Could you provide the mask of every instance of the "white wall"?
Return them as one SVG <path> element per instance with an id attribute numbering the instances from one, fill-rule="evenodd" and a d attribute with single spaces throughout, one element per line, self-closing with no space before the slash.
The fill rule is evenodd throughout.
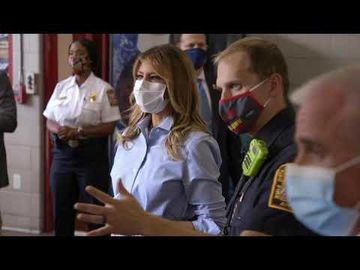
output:
<path id="1" fill-rule="evenodd" d="M 43 207 L 42 182 L 43 176 L 43 140 L 42 136 L 43 120 L 42 113 L 43 107 L 41 95 L 43 87 L 41 83 L 39 85 L 39 95 L 28 95 L 28 101 L 24 104 L 17 104 L 17 110 L 18 126 L 15 132 L 10 134 L 5 133 L 5 142 L 7 153 L 8 169 L 10 184 L 9 186 L 0 190 L 0 208 L 2 213 L 3 223 L 3 229 L 9 228 L 26 231 L 38 232 L 42 229 L 43 217 L 42 211 Z M 25 34 L 23 42 L 24 46 L 24 72 L 34 72 L 40 74 L 39 83 L 42 82 L 41 50 L 41 35 L 37 34 Z M 16 85 L 19 81 L 19 63 L 20 59 L 19 44 L 20 39 L 18 35 L 14 35 L 13 45 L 13 71 L 14 77 L 13 84 Z M 14 189 L 13 177 L 17 173 L 21 179 L 21 185 L 20 189 Z"/>
<path id="2" fill-rule="evenodd" d="M 70 65 L 68 63 L 68 48 L 71 42 L 72 42 L 73 36 L 72 34 L 58 34 L 58 81 L 60 81 L 67 78 L 67 77 L 71 76 L 72 72 Z"/>
<path id="3" fill-rule="evenodd" d="M 293 90 L 311 78 L 322 73 L 347 65 L 360 63 L 360 34 L 255 34 L 247 36 L 258 36 L 272 41 L 277 44 L 285 56 L 288 64 L 291 90 Z"/>
<path id="4" fill-rule="evenodd" d="M 169 43 L 169 34 L 139 34 L 138 39 L 138 49 L 143 52 L 144 51 L 150 48 L 158 45 L 165 44 Z"/>

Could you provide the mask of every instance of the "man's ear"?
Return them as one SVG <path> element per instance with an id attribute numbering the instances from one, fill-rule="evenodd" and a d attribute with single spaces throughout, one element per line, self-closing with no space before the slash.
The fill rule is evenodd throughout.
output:
<path id="1" fill-rule="evenodd" d="M 280 74 L 276 73 L 272 73 L 269 78 L 270 82 L 270 97 L 275 97 L 281 95 L 282 97 L 283 93 L 283 79 Z"/>

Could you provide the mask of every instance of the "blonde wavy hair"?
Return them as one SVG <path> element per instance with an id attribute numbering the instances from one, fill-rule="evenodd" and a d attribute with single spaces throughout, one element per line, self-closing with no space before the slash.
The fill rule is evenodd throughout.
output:
<path id="1" fill-rule="evenodd" d="M 180 149 L 190 131 L 199 131 L 208 132 L 206 125 L 200 116 L 199 103 L 199 97 L 195 82 L 196 78 L 196 74 L 191 61 L 184 52 L 172 45 L 167 44 L 154 47 L 140 54 L 134 63 L 133 72 L 133 77 L 135 82 L 137 73 L 142 63 L 145 61 L 151 64 L 158 75 L 165 81 L 166 87 L 166 95 L 169 99 L 170 113 L 174 120 L 173 124 L 165 142 L 166 151 L 171 158 L 175 160 L 179 160 L 183 158 L 181 154 Z M 137 123 L 143 119 L 149 113 L 143 113 L 138 105 L 134 101 L 133 92 L 131 96 L 132 106 L 130 110 L 129 124 L 125 131 L 119 135 L 119 141 L 125 149 L 128 149 L 128 142 L 137 137 L 140 133 Z"/>

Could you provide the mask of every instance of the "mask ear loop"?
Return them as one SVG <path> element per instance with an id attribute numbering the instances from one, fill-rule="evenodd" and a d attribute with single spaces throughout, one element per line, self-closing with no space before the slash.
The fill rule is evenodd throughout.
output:
<path id="1" fill-rule="evenodd" d="M 358 156 L 338 166 L 334 169 L 336 173 L 338 173 L 351 167 L 360 163 L 360 156 Z M 359 211 L 360 213 L 360 200 L 354 207 L 354 209 Z"/>
<path id="2" fill-rule="evenodd" d="M 335 173 L 338 173 L 346 169 L 358 164 L 359 162 L 360 164 L 360 156 L 358 156 L 340 165 L 333 169 L 337 172 Z"/>
<path id="3" fill-rule="evenodd" d="M 272 98 L 270 97 L 265 103 L 263 106 L 264 108 L 268 105 Z"/>
<path id="4" fill-rule="evenodd" d="M 265 79 L 248 90 L 248 92 L 252 92 L 253 91 L 259 87 L 266 82 L 269 78 L 267 78 Z"/>
<path id="5" fill-rule="evenodd" d="M 263 84 L 268 80 L 270 79 L 268 78 L 265 79 L 251 88 L 248 92 L 252 93 L 250 92 L 252 92 Z M 269 99 L 264 103 L 263 107 L 265 108 L 271 100 L 271 97 L 269 97 Z"/>

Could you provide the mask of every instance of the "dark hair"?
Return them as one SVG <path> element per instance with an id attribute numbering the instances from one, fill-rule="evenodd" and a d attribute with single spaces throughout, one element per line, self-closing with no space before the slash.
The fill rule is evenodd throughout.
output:
<path id="1" fill-rule="evenodd" d="M 181 34 L 170 34 L 169 39 L 169 43 L 173 45 L 177 46 L 177 45 L 180 41 L 183 34 L 183 33 Z M 206 44 L 210 43 L 209 42 L 209 36 L 208 34 L 204 34 L 206 38 Z"/>
<path id="2" fill-rule="evenodd" d="M 97 68 L 98 62 L 98 54 L 96 44 L 94 41 L 87 39 L 79 39 L 71 42 L 71 43 L 69 46 L 68 50 L 70 50 L 71 45 L 75 43 L 78 43 L 85 47 L 88 53 L 89 59 L 90 59 L 92 63 L 91 64 L 92 69 L 94 72 Z"/>

